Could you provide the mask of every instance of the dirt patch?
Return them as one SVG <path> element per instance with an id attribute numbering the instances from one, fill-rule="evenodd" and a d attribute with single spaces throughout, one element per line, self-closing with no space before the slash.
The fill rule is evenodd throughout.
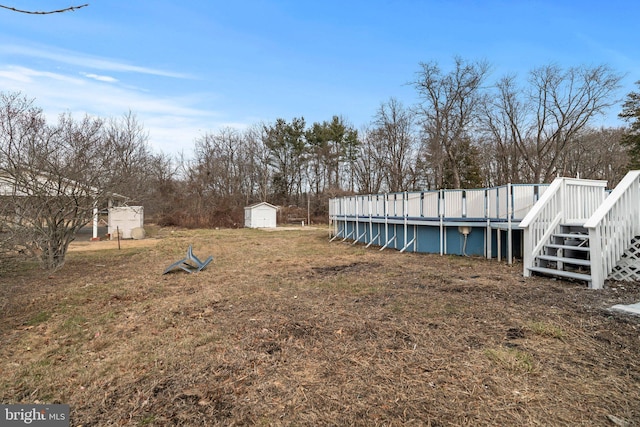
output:
<path id="1" fill-rule="evenodd" d="M 357 273 L 360 271 L 370 271 L 377 268 L 382 265 L 378 263 L 358 262 L 354 262 L 349 264 L 327 266 L 317 267 L 312 267 L 312 269 L 316 274 L 323 275 L 333 275 L 341 273 Z"/>
<path id="2" fill-rule="evenodd" d="M 607 310 L 611 305 L 640 302 L 640 286 L 636 283 L 612 284 L 606 289 L 592 292 L 581 284 L 539 278 L 523 279 L 520 267 L 477 258 L 402 253 L 328 241 L 327 230 L 304 229 L 272 233 L 238 230 L 183 231 L 163 234 L 151 244 L 115 249 L 72 250 L 63 269 L 50 276 L 35 268 L 14 271 L 0 278 L 4 299 L 0 321 L 0 400 L 4 403 L 70 403 L 73 425 L 432 425 L 582 425 L 586 426 L 637 425 L 640 418 L 640 319 Z M 199 257 L 214 256 L 214 261 L 200 273 L 161 275 L 165 267 L 183 255 L 190 244 Z"/>
<path id="3" fill-rule="evenodd" d="M 279 227 L 271 228 L 266 228 L 260 229 L 260 230 L 268 232 L 287 231 L 316 231 L 320 229 L 318 227 L 310 226 L 277 226 Z"/>
<path id="4" fill-rule="evenodd" d="M 114 250 L 123 249 L 139 248 L 155 246 L 160 241 L 157 239 L 150 238 L 148 239 L 144 239 L 136 240 L 132 239 L 120 240 L 120 243 L 116 240 L 85 241 L 72 242 L 68 249 L 69 252 L 92 251 Z"/>

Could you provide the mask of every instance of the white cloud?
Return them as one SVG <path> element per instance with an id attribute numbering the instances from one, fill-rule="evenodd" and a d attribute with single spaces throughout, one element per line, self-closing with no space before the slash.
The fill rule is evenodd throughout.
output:
<path id="1" fill-rule="evenodd" d="M 29 76 L 22 72 L 21 73 L 20 67 L 13 67 L 9 66 L 4 69 L 0 69 L 0 80 L 9 80 L 14 82 L 27 83 L 31 80 Z"/>
<path id="2" fill-rule="evenodd" d="M 43 109 L 48 119 L 53 122 L 57 121 L 59 114 L 68 112 L 77 117 L 87 114 L 106 118 L 113 117 L 120 117 L 129 111 L 134 113 L 149 133 L 149 142 L 154 149 L 169 154 L 175 154 L 183 152 L 187 155 L 191 154 L 194 139 L 211 129 L 215 129 L 221 126 L 220 113 L 202 105 L 211 98 L 201 94 L 176 97 L 158 96 L 152 91 L 145 92 L 122 85 L 106 85 L 102 82 L 118 82 L 107 76 L 82 74 L 87 78 L 70 76 L 16 65 L 0 65 L 0 87 L 2 91 L 13 92 L 21 92 L 29 98 L 35 98 L 35 105 Z"/>
<path id="3" fill-rule="evenodd" d="M 4 56 L 4 64 L 0 63 L 0 91 L 21 92 L 29 98 L 34 98 L 36 106 L 42 108 L 49 121 L 56 122 L 60 113 L 71 113 L 75 118 L 86 114 L 106 118 L 121 116 L 129 111 L 133 112 L 149 133 L 149 142 L 153 149 L 169 154 L 183 153 L 190 157 L 194 144 L 194 140 L 205 133 L 227 126 L 242 129 L 247 124 L 226 122 L 212 105 L 218 97 L 214 94 L 201 92 L 198 87 L 183 88 L 180 96 L 167 96 L 162 88 L 154 87 L 155 79 L 148 79 L 149 75 L 176 79 L 193 80 L 188 74 L 138 66 L 111 59 L 97 57 L 41 45 L 35 46 L 16 43 L 0 44 L 0 55 Z"/>
<path id="4" fill-rule="evenodd" d="M 90 73 L 86 73 L 82 72 L 81 74 L 88 78 L 94 79 L 98 81 L 106 82 L 111 83 L 115 83 L 119 80 L 113 77 L 94 74 Z"/>
<path id="5" fill-rule="evenodd" d="M 105 71 L 126 72 L 153 75 L 165 77 L 184 79 L 193 78 L 187 74 L 157 69 L 133 65 L 120 61 L 108 58 L 102 58 L 71 51 L 59 49 L 53 49 L 49 47 L 34 47 L 12 44 L 0 45 L 0 54 L 10 55 L 49 60 L 64 64 L 78 66 L 84 68 L 90 68 Z"/>
<path id="6" fill-rule="evenodd" d="M 53 80 L 58 82 L 77 83 L 81 83 L 81 79 L 71 77 L 56 73 L 36 70 L 26 67 L 15 65 L 8 65 L 0 68 L 0 77 L 8 80 L 9 88 L 12 81 L 19 85 L 22 84 L 31 83 L 36 79 L 41 78 Z"/>

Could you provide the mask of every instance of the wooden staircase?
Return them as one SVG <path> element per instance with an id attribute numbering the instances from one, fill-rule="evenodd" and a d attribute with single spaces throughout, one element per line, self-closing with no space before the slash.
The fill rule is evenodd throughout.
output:
<path id="1" fill-rule="evenodd" d="M 590 284 L 591 280 L 591 266 L 589 240 L 588 230 L 581 225 L 560 225 L 560 232 L 552 234 L 550 243 L 545 244 L 542 253 L 536 256 L 534 262 L 534 266 L 528 267 L 528 270 L 532 273 L 554 277 L 584 281 Z"/>
<path id="2" fill-rule="evenodd" d="M 606 181 L 586 180 L 559 177 L 555 179 L 520 223 L 523 233 L 523 275 L 541 274 L 570 279 L 585 281 L 591 289 L 603 289 L 606 279 L 621 280 L 640 280 L 640 193 L 640 169 L 628 173 L 609 194 L 605 194 Z"/>

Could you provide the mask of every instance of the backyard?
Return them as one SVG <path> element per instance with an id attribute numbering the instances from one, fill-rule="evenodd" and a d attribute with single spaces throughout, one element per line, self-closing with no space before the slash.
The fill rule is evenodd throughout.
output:
<path id="1" fill-rule="evenodd" d="M 594 291 L 581 284 L 536 277 L 523 279 L 521 263 L 511 265 L 483 258 L 403 253 L 330 240 L 328 228 L 298 228 L 271 230 L 182 230 L 153 227 L 144 241 L 103 242 L 74 242 L 64 267 L 48 274 L 35 265 L 4 260 L 0 266 L 0 402 L 5 403 L 69 403 L 72 426 L 257 425 L 425 425 L 429 426 L 532 425 L 640 426 L 640 318 L 609 311 L 611 305 L 640 302 L 640 283 L 610 283 L 606 289 Z M 199 258 L 215 257 L 206 269 L 194 275 L 178 270 L 162 276 L 165 267 L 184 257 L 189 244 Z"/>

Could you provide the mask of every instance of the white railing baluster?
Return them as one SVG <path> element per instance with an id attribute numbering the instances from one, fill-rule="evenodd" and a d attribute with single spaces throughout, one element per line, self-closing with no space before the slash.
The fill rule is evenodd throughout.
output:
<path id="1" fill-rule="evenodd" d="M 545 244 L 549 242 L 553 234 L 559 230 L 561 224 L 583 224 L 603 201 L 606 181 L 583 180 L 568 178 L 556 178 L 521 222 L 519 227 L 523 229 L 524 248 L 523 261 L 523 273 L 526 278 L 531 275 L 530 268 L 534 266 L 536 257 L 542 253 Z"/>
<path id="2" fill-rule="evenodd" d="M 604 281 L 622 257 L 634 237 L 638 234 L 640 218 L 640 171 L 630 171 L 620 182 L 589 219 L 584 226 L 589 230 L 592 260 L 592 288 L 599 289 L 604 286 Z"/>
<path id="3" fill-rule="evenodd" d="M 534 266 L 535 258 L 538 254 L 533 251 L 541 243 L 544 235 L 544 231 L 549 225 L 551 210 L 556 211 L 557 209 L 555 201 L 564 182 L 562 178 L 556 178 L 538 201 L 521 222 L 520 226 L 523 230 L 524 249 L 523 258 L 523 275 L 528 278 L 531 274 L 529 268 Z"/>

